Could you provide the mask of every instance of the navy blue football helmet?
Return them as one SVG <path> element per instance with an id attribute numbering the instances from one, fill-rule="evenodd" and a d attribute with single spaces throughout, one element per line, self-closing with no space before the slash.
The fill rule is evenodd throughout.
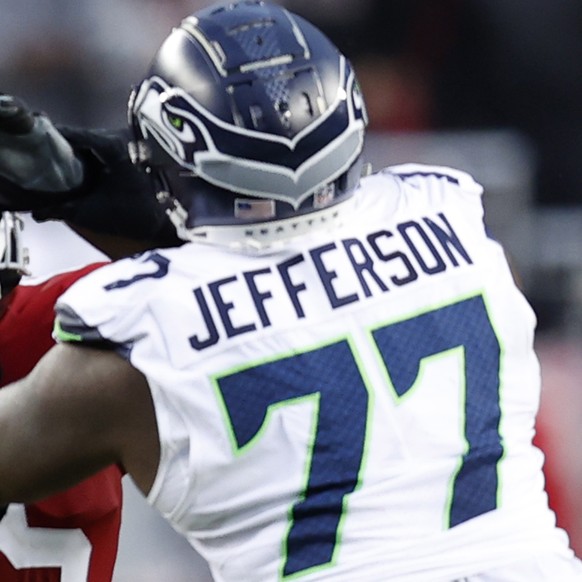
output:
<path id="1" fill-rule="evenodd" d="M 164 204 L 180 238 L 236 247 L 261 249 L 315 227 L 333 224 L 345 214 L 345 203 L 358 185 L 362 167 L 361 159 L 367 118 L 364 102 L 351 65 L 326 36 L 306 20 L 278 6 L 255 0 L 247 0 L 206 8 L 184 19 L 163 43 L 153 61 L 146 79 L 133 91 L 129 104 L 129 120 L 135 134 L 129 150 L 135 163 L 142 165 L 156 180 L 159 201 Z"/>

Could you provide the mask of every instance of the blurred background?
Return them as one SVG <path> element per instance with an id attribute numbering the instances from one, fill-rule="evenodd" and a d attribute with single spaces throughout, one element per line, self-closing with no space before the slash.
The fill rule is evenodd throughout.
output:
<path id="1" fill-rule="evenodd" d="M 568 530 L 575 550 L 582 557 L 582 458 L 577 448 L 582 418 L 582 2 L 576 0 L 330 0 L 280 0 L 282 4 L 318 24 L 353 62 L 366 98 L 371 120 L 366 155 L 375 168 L 410 161 L 453 166 L 468 171 L 485 186 L 485 205 L 489 227 L 506 248 L 521 277 L 523 290 L 535 309 L 539 323 L 537 344 L 544 384 L 537 439 L 547 453 L 548 490 L 560 524 Z M 158 45 L 181 18 L 211 2 L 187 0 L 0 0 L 0 91 L 21 96 L 34 108 L 46 112 L 57 123 L 95 127 L 115 127 L 125 124 L 127 99 L 132 85 L 142 78 Z M 126 509 L 116 582 L 143 581 L 204 582 L 211 580 L 202 562 L 147 508 L 128 482 Z M 33 270 L 37 276 L 101 257 L 58 224 L 27 225 Z"/>

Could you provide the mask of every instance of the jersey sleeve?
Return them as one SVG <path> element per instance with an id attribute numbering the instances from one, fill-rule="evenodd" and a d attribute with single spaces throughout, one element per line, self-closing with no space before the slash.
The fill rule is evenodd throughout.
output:
<path id="1" fill-rule="evenodd" d="M 0 581 L 5 582 L 60 582 L 66 576 L 90 582 L 107 582 L 112 578 L 118 546 L 122 506 L 122 473 L 119 467 L 111 466 L 72 488 L 32 504 L 11 504 L 0 523 Z M 32 281 L 17 287 L 8 298 L 7 308 L 0 320 L 0 365 L 2 369 L 2 386 L 24 377 L 54 344 L 51 334 L 54 318 L 54 306 L 59 296 L 75 282 L 105 264 L 96 263 L 74 271 L 63 273 L 41 282 Z"/>
<path id="2" fill-rule="evenodd" d="M 488 237 L 492 239 L 485 220 L 485 210 L 483 198 L 484 188 L 473 176 L 464 171 L 444 166 L 409 163 L 389 167 L 383 170 L 383 174 L 388 174 L 397 179 L 411 204 L 420 207 L 442 208 L 450 212 L 458 212 L 460 219 L 464 221 L 471 220 L 479 228 L 484 229 Z"/>
<path id="3" fill-rule="evenodd" d="M 135 258 L 120 260 L 92 274 L 74 285 L 61 296 L 55 305 L 55 323 L 52 335 L 56 341 L 114 350 L 127 359 L 134 343 L 148 333 L 144 322 L 148 319 L 149 296 L 151 289 L 150 281 L 154 281 L 164 276 L 168 269 L 167 261 L 156 252 L 150 252 Z"/>
<path id="4" fill-rule="evenodd" d="M 483 186 L 478 182 L 468 173 L 462 170 L 445 166 L 411 163 L 389 166 L 383 171 L 397 175 L 402 178 L 411 179 L 417 178 L 419 181 L 431 177 L 444 179 L 449 185 L 466 195 L 480 198 L 484 192 Z"/>
<path id="5" fill-rule="evenodd" d="M 13 382 L 27 375 L 44 353 L 48 351 L 54 342 L 51 336 L 54 320 L 54 305 L 59 296 L 76 281 L 105 264 L 95 263 L 73 271 L 65 272 L 43 281 L 32 280 L 18 286 L 7 296 L 3 300 L 5 310 L 0 319 L 0 386 Z"/>

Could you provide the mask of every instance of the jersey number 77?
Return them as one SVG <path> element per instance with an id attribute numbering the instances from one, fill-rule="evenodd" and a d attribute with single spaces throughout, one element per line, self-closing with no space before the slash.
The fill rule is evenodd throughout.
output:
<path id="1" fill-rule="evenodd" d="M 374 399 L 374 390 L 364 368 L 353 337 L 344 337 L 310 350 L 247 366 L 213 378 L 224 407 L 235 452 L 241 454 L 260 439 L 274 409 L 309 399 L 315 404 L 315 415 L 304 486 L 289 512 L 289 524 L 283 546 L 281 578 L 297 577 L 332 564 L 338 548 L 350 494 L 360 486 L 363 478 L 367 431 Z M 462 391 L 464 452 L 451 479 L 450 493 L 444 512 L 445 527 L 449 528 L 496 508 L 498 483 L 497 465 L 503 453 L 499 431 L 500 413 L 499 392 L 501 347 L 489 318 L 483 295 L 475 295 L 456 302 L 368 330 L 368 340 L 376 354 L 397 406 L 405 398 L 420 398 L 423 390 L 414 390 L 422 370 L 422 361 L 454 350 L 462 350 L 464 371 Z"/>

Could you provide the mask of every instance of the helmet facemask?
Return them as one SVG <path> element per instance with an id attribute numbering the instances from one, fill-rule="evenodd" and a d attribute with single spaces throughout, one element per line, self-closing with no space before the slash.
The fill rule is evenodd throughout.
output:
<path id="1" fill-rule="evenodd" d="M 29 261 L 28 253 L 28 249 L 24 247 L 22 237 L 23 223 L 22 219 L 18 214 L 11 212 L 2 212 L 0 220 L 0 297 L 6 295 L 13 287 L 17 285 L 22 275 L 28 274 L 27 266 Z"/>

